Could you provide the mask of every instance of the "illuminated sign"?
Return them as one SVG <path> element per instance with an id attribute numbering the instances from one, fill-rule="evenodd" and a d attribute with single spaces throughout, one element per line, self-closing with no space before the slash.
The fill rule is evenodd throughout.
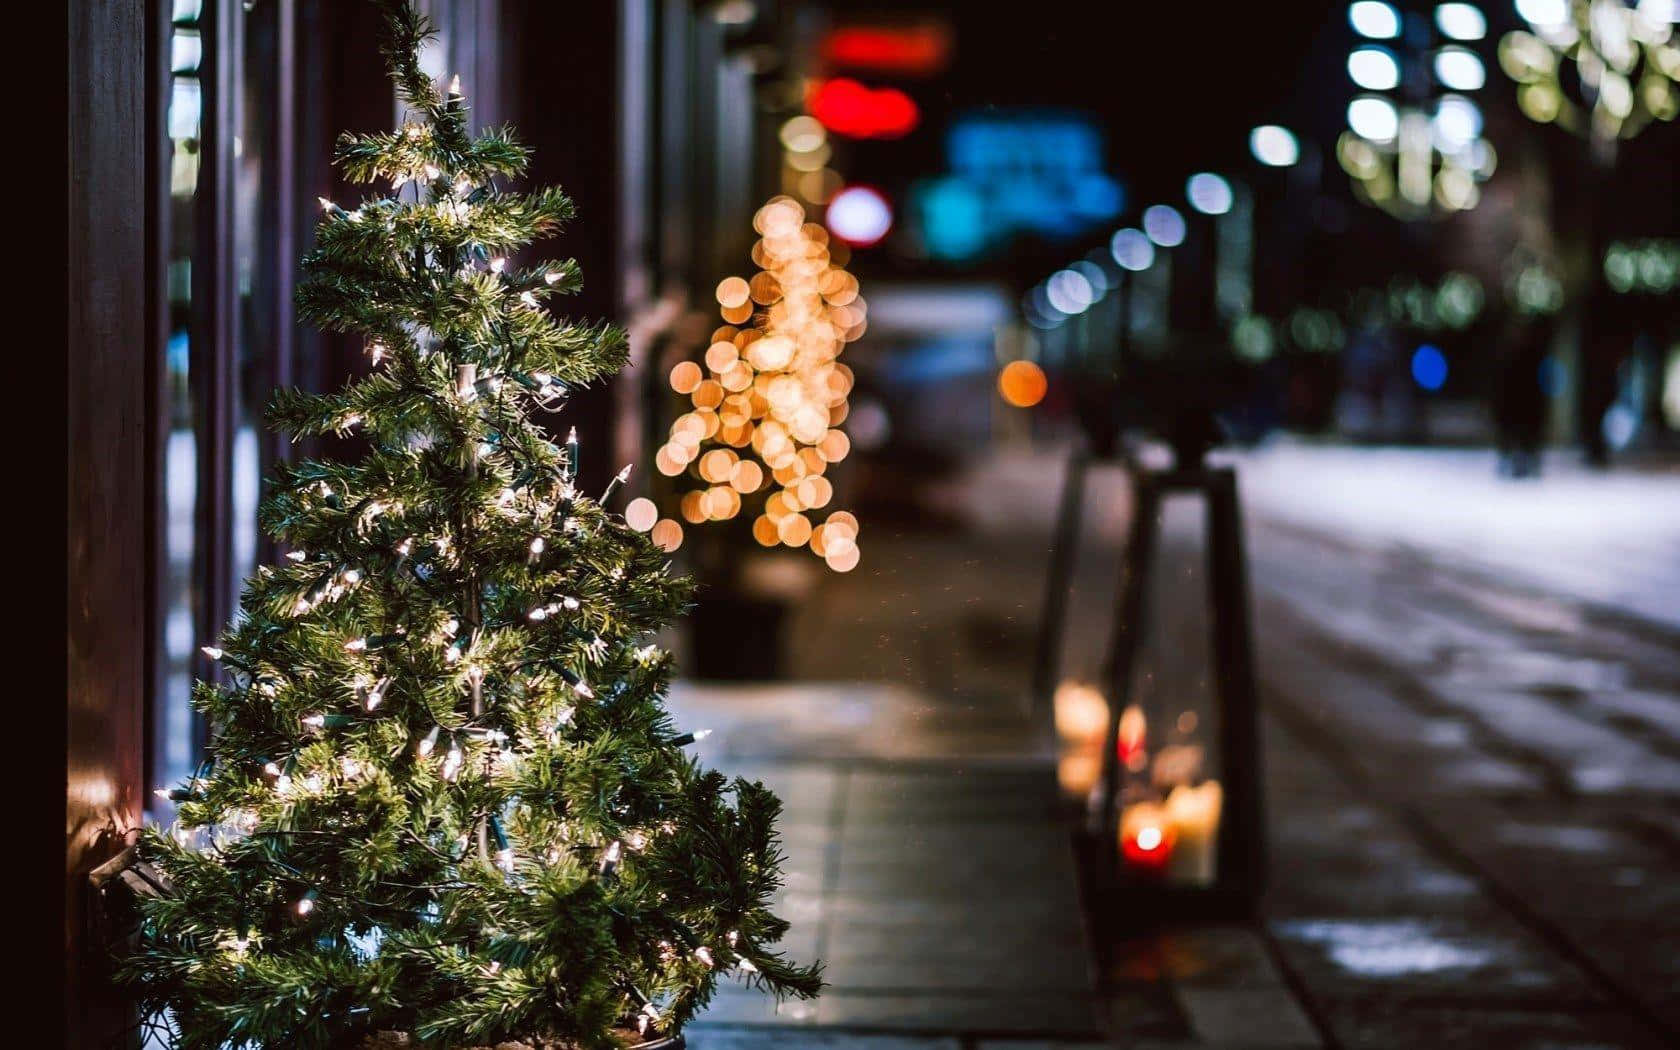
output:
<path id="1" fill-rule="evenodd" d="M 903 76 L 927 76 L 940 72 L 949 64 L 950 32 L 946 24 L 934 22 L 903 26 L 847 26 L 834 29 L 823 38 L 820 49 L 823 60 L 831 67 Z"/>
<path id="2" fill-rule="evenodd" d="M 842 77 L 816 83 L 809 92 L 807 107 L 810 113 L 831 132 L 846 137 L 862 139 L 896 139 L 904 136 L 916 127 L 920 119 L 919 109 L 909 96 L 896 88 L 870 88 L 854 79 Z"/>
<path id="3" fill-rule="evenodd" d="M 1122 211 L 1125 196 L 1119 182 L 1104 171 L 1104 140 L 1098 125 L 1088 115 L 1033 109 L 1014 111 L 990 110 L 957 118 L 950 129 L 947 142 L 950 174 L 919 183 L 912 191 L 911 206 L 924 247 L 933 258 L 955 261 L 977 258 L 1019 232 L 1059 239 L 1074 238 L 1113 221 Z"/>

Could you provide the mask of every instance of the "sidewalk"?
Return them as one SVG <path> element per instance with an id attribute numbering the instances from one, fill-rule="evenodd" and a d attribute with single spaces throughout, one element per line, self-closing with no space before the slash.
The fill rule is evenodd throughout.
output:
<path id="1" fill-rule="evenodd" d="M 672 701 L 680 725 L 717 730 L 698 747 L 708 765 L 769 781 L 787 802 L 789 952 L 827 961 L 832 988 L 815 1003 L 774 1006 L 739 990 L 724 991 L 689 1031 L 695 1050 L 1095 1050 L 1102 1046 L 1158 1050 L 1416 1050 L 1656 1048 L 1680 1027 L 1680 638 L 1648 615 L 1666 576 L 1657 559 L 1675 522 L 1643 519 L 1559 571 L 1588 516 L 1560 510 L 1570 527 L 1549 529 L 1551 489 L 1507 493 L 1467 455 L 1406 454 L 1335 448 L 1319 456 L 1244 465 L 1272 876 L 1261 923 L 1176 929 L 1110 947 L 1108 966 L 1093 974 L 1068 833 L 1055 806 L 1053 754 L 1024 697 L 1062 458 L 1052 453 L 1002 455 L 926 495 L 959 523 L 920 529 L 864 519 L 866 562 L 847 576 L 818 575 L 790 624 L 792 681 L 750 686 L 681 682 Z M 1089 479 L 1087 523 L 1070 610 L 1063 677 L 1094 677 L 1106 637 L 1129 508 L 1124 475 L 1100 468 Z M 1603 513 L 1656 514 L 1669 478 L 1582 479 L 1574 489 L 1559 470 L 1557 492 L 1598 492 Z M 1161 545 L 1177 601 L 1202 595 L 1193 513 L 1172 512 Z M 1489 543 L 1473 532 L 1473 500 L 1491 501 L 1509 544 Z M 1429 498 L 1455 508 L 1436 522 L 1425 511 Z M 1320 494 L 1287 514 L 1295 491 Z M 1418 505 L 1387 515 L 1402 491 Z"/>

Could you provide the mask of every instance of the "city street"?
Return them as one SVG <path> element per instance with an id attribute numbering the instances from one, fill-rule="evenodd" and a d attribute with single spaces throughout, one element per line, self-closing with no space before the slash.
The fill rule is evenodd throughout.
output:
<path id="1" fill-rule="evenodd" d="M 795 685 L 686 684 L 674 703 L 680 719 L 717 727 L 701 756 L 729 771 L 766 776 L 788 801 L 790 952 L 827 959 L 831 989 L 817 1002 L 772 1008 L 727 992 L 690 1035 L 697 1048 L 785 1046 L 786 1026 L 800 1026 L 800 1046 L 911 1048 L 1087 1046 L 1628 1047 L 1662 1046 L 1680 1030 L 1680 821 L 1680 636 L 1663 616 L 1661 579 L 1674 576 L 1680 515 L 1642 522 L 1586 558 L 1643 558 L 1650 571 L 1617 578 L 1647 589 L 1628 597 L 1570 590 L 1564 562 L 1573 537 L 1488 502 L 1594 499 L 1593 485 L 1660 504 L 1680 490 L 1673 473 L 1554 477 L 1521 487 L 1493 480 L 1491 456 L 1298 447 L 1243 457 L 1262 706 L 1270 882 L 1260 925 L 1170 928 L 1108 948 L 1101 972 L 1081 927 L 1068 825 L 1056 812 L 1053 743 L 1025 695 L 1043 560 L 1060 471 L 1054 455 L 1002 455 L 940 496 L 964 510 L 960 536 L 864 523 L 869 559 L 853 574 L 821 576 L 792 625 Z M 1101 467 L 1092 476 L 1063 672 L 1096 675 L 1127 515 L 1125 478 Z M 1341 491 L 1378 455 L 1390 477 L 1425 476 L 1480 516 L 1507 523 L 1502 545 L 1457 533 L 1423 501 L 1401 517 L 1391 503 L 1319 518 L 1298 493 Z M 1162 558 L 1185 582 L 1171 592 L 1189 603 L 1201 598 L 1194 514 L 1169 503 Z"/>

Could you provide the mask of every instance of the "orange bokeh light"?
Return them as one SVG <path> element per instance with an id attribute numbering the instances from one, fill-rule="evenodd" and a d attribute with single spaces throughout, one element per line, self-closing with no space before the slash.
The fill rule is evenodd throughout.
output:
<path id="1" fill-rule="evenodd" d="M 999 394 L 1010 405 L 1021 408 L 1031 407 L 1041 402 L 1047 391 L 1047 379 L 1042 369 L 1035 363 L 1024 360 L 1017 360 L 1009 363 L 1000 371 L 997 383 Z"/>

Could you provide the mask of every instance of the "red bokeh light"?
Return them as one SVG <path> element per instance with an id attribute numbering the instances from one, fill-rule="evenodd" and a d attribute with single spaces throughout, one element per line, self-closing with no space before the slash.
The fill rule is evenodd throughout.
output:
<path id="1" fill-rule="evenodd" d="M 907 27 L 859 26 L 836 28 L 825 37 L 822 44 L 822 56 L 830 66 L 912 76 L 926 76 L 941 71 L 948 63 L 950 44 L 950 31 L 942 24 L 931 23 Z"/>
<path id="2" fill-rule="evenodd" d="M 830 132 L 847 137 L 865 139 L 891 139 L 903 137 L 916 127 L 920 118 L 919 109 L 909 96 L 895 88 L 872 89 L 853 79 L 842 77 L 816 83 L 809 92 L 807 108 Z"/>

